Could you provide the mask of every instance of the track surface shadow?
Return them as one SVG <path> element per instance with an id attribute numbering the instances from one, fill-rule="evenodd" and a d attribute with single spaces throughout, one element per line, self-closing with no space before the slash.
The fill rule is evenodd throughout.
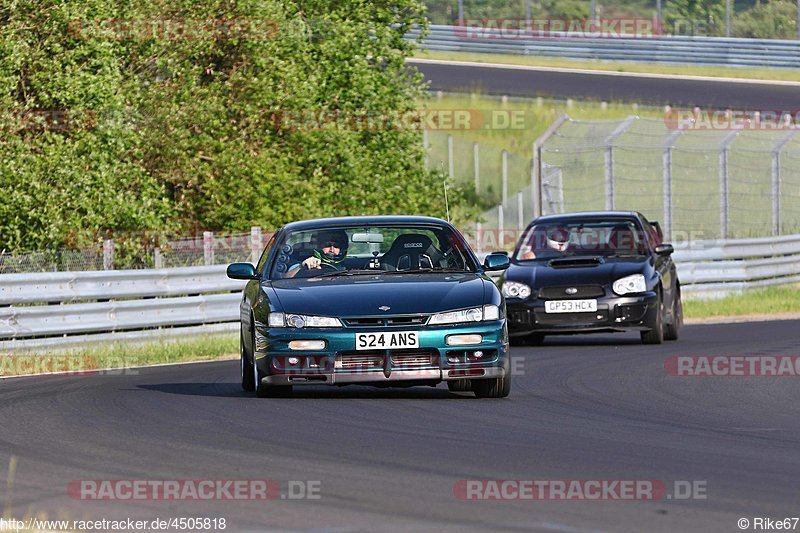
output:
<path id="1" fill-rule="evenodd" d="M 282 400 L 303 399 L 423 399 L 428 400 L 435 399 L 446 400 L 475 398 L 472 393 L 454 393 L 441 386 L 435 388 L 422 386 L 403 388 L 382 388 L 352 385 L 344 387 L 331 387 L 309 386 L 295 387 L 292 396 Z M 210 397 L 254 398 L 254 393 L 243 391 L 238 383 L 199 383 L 176 383 L 144 384 L 136 386 L 141 389 L 171 394 Z"/>

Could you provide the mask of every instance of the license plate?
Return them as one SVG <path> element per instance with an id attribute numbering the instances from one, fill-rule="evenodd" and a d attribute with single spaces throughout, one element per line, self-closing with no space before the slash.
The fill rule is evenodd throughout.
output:
<path id="1" fill-rule="evenodd" d="M 394 349 L 407 348 L 419 348 L 418 332 L 411 332 L 392 332 L 370 333 L 360 333 L 356 334 L 356 350 Z"/>
<path id="2" fill-rule="evenodd" d="M 597 299 L 582 299 L 580 300 L 553 300 L 545 302 L 545 309 L 546 313 L 568 313 L 591 312 L 597 312 Z"/>

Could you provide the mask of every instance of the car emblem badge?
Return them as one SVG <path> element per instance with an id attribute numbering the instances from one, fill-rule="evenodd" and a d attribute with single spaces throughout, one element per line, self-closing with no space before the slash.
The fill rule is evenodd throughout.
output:
<path id="1" fill-rule="evenodd" d="M 570 287 L 570 288 L 565 289 L 565 293 L 571 295 L 573 295 L 577 293 L 578 292 L 577 288 Z"/>
<path id="2" fill-rule="evenodd" d="M 388 306 L 383 305 L 378 308 L 379 310 L 386 311 L 390 310 L 391 308 Z"/>

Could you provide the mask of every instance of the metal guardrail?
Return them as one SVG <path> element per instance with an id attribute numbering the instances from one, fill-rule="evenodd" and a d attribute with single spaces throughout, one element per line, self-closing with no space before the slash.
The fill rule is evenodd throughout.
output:
<path id="1" fill-rule="evenodd" d="M 137 339 L 151 336 L 192 335 L 206 327 L 210 331 L 228 331 L 236 329 L 229 324 L 238 320 L 241 293 L 244 283 L 226 278 L 224 266 L 148 270 L 52 273 L 0 276 L 0 350 L 43 348 L 92 342 L 107 342 L 114 339 Z M 800 281 L 800 235 L 755 239 L 695 241 L 676 245 L 675 258 L 684 294 L 689 297 L 713 298 L 755 287 Z"/>
<path id="2" fill-rule="evenodd" d="M 709 37 L 668 36 L 625 38 L 592 38 L 567 34 L 556 37 L 537 37 L 516 33 L 507 37 L 498 30 L 471 31 L 465 26 L 432 25 L 421 47 L 428 50 L 504 54 L 515 54 L 595 60 L 732 66 L 737 67 L 755 67 L 800 68 L 800 41 Z M 415 39 L 419 37 L 419 29 L 413 29 L 406 37 Z"/>
<path id="3" fill-rule="evenodd" d="M 155 269 L 148 270 L 91 271 L 25 274 L 5 274 L 0 277 L 0 305 L 40 303 L 55 303 L 104 299 L 163 297 L 226 291 L 239 291 L 243 286 L 243 282 L 229 279 L 225 274 L 227 265 Z"/>
<path id="4" fill-rule="evenodd" d="M 741 292 L 747 289 L 800 281 L 800 235 L 751 239 L 733 239 L 721 241 L 696 241 L 676 247 L 674 258 L 678 267 L 678 273 L 684 294 L 704 298 L 713 298 Z"/>

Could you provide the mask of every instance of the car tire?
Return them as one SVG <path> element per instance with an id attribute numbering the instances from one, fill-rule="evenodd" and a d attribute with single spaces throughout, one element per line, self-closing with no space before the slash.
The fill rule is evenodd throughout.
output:
<path id="1" fill-rule="evenodd" d="M 662 295 L 659 292 L 657 303 L 657 311 L 654 320 L 647 325 L 650 329 L 639 333 L 643 344 L 661 344 L 664 337 L 663 303 Z"/>
<path id="2" fill-rule="evenodd" d="M 448 389 L 452 392 L 464 392 L 471 391 L 472 387 L 471 380 L 467 379 L 460 379 L 456 380 L 451 380 L 447 381 Z"/>
<path id="3" fill-rule="evenodd" d="M 251 361 L 252 357 L 247 352 L 243 337 L 243 332 L 240 330 L 240 359 L 241 385 L 244 390 L 250 392 L 255 391 L 255 378 Z"/>
<path id="4" fill-rule="evenodd" d="M 257 398 L 273 398 L 290 397 L 292 394 L 292 385 L 273 385 L 263 384 L 262 381 L 263 376 L 259 370 L 255 361 L 255 357 L 253 355 L 253 361 L 250 367 L 252 379 L 254 386 L 251 390 L 255 390 Z M 255 331 L 254 327 L 251 336 L 252 346 L 255 346 L 255 342 L 254 335 Z"/>
<path id="5" fill-rule="evenodd" d="M 672 321 L 664 326 L 664 340 L 673 341 L 678 340 L 679 336 L 679 332 L 682 325 L 683 319 L 682 303 L 680 298 L 680 294 L 676 292 L 676 296 L 673 300 L 672 311 Z"/>
<path id="6" fill-rule="evenodd" d="M 503 398 L 509 395 L 511 388 L 511 380 L 510 376 L 499 378 L 472 380 L 472 390 L 477 398 Z"/>

